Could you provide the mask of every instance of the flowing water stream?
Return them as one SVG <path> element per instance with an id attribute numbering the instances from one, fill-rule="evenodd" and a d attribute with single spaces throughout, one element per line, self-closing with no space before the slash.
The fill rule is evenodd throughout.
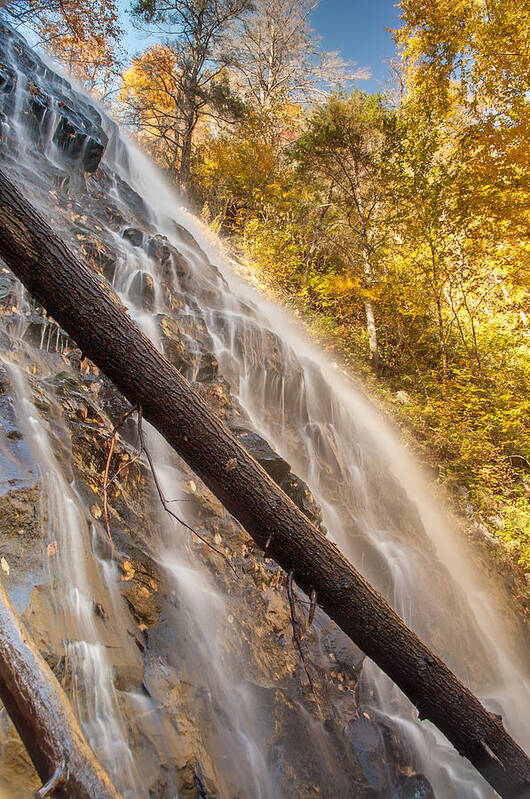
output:
<path id="1" fill-rule="evenodd" d="M 31 199 L 51 219 L 57 220 L 58 188 L 67 172 L 77 226 L 57 221 L 58 230 L 75 246 L 77 232 L 96 222 L 98 236 L 112 255 L 111 284 L 135 321 L 159 349 L 165 350 L 164 327 L 170 319 L 193 334 L 186 337 L 192 357 L 183 372 L 193 381 L 212 371 L 226 377 L 241 420 L 260 433 L 308 486 L 320 508 L 328 535 L 413 628 L 495 712 L 501 712 L 506 726 L 523 747 L 530 745 L 527 715 L 530 686 L 518 639 L 508 629 L 491 589 L 473 572 L 467 555 L 414 460 L 400 443 L 398 435 L 347 375 L 306 339 L 294 321 L 236 276 L 213 239 L 188 212 L 154 166 L 88 98 L 73 92 L 13 37 L 3 35 L 3 135 L 5 164 Z M 68 340 L 50 320 L 43 319 L 40 338 L 27 336 L 32 308 L 18 287 L 14 303 L 21 311 L 1 360 L 12 393 L 12 410 L 21 438 L 1 450 L 2 460 L 20 480 L 23 468 L 38 479 L 43 503 L 40 524 L 55 555 L 44 558 L 56 637 L 72 677 L 71 697 L 93 748 L 125 797 L 148 797 L 149 752 L 155 751 L 159 761 L 176 746 L 183 729 L 170 728 L 151 690 L 141 690 L 140 684 L 117 687 L 114 672 L 121 647 L 131 646 L 141 667 L 141 654 L 123 638 L 134 638 L 120 592 L 120 568 L 101 548 L 101 521 L 91 517 L 83 491 L 60 455 L 70 438 L 61 403 L 49 395 L 46 422 L 36 400 L 33 374 L 52 385 Z M 179 659 L 197 676 L 213 719 L 209 733 L 201 743 L 214 764 L 220 797 L 272 797 L 299 796 L 296 779 L 287 790 L 268 748 L 263 694 L 243 676 L 244 651 L 223 643 L 230 635 L 229 590 L 218 584 L 186 537 L 175 535 L 175 524 L 153 499 L 148 552 L 180 603 L 166 614 L 165 625 L 174 632 Z M 375 665 L 365 661 L 357 691 L 360 710 L 352 734 L 375 721 L 393 728 L 415 769 L 426 775 L 438 799 L 487 799 L 495 794 L 429 723 L 418 723 L 415 709 Z M 66 98 L 94 125 L 93 137 L 103 129 L 108 139 L 99 172 L 82 177 L 56 134 Z M 159 435 L 147 428 L 147 440 L 164 496 L 174 498 L 189 485 L 189 474 Z M 296 709 L 322 762 L 334 763 L 328 735 L 317 714 L 300 700 Z M 346 782 L 329 794 L 323 784 L 317 796 L 364 796 Z M 178 796 L 177 781 L 168 764 L 166 783 L 156 796 Z M 107 633 L 95 618 L 94 607 L 107 608 Z M 103 194 L 112 201 L 114 217 L 96 206 Z M 91 147 L 87 136 L 74 157 L 83 160 Z M 183 502 L 178 511 L 191 525 L 197 521 Z M 13 590 L 13 598 L 22 612 L 29 599 Z M 45 103 L 41 116 L 29 110 L 28 102 Z M 382 787 L 372 796 L 403 796 Z M 186 628 L 185 652 L 176 632 Z M 159 256 L 164 246 L 180 256 Z M 293 743 L 286 732 L 283 744 L 287 752 Z M 141 741 L 150 742 L 140 758 Z"/>

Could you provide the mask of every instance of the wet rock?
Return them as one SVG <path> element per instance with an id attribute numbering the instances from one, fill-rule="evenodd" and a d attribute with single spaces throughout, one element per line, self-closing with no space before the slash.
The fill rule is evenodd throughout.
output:
<path id="1" fill-rule="evenodd" d="M 405 776 L 400 779 L 400 783 L 397 790 L 393 795 L 392 799 L 435 799 L 435 795 L 431 785 L 423 775 L 419 774 Z"/>
<path id="2" fill-rule="evenodd" d="M 278 591 L 272 588 L 269 588 L 263 591 L 263 597 L 266 603 L 266 618 L 276 632 L 280 634 L 288 632 L 291 621 L 290 613 L 285 603 L 284 599 Z"/>
<path id="3" fill-rule="evenodd" d="M 99 384 L 99 400 L 102 410 L 109 419 L 115 424 L 121 419 L 130 408 L 130 404 L 107 377 L 101 374 Z M 132 415 L 125 422 L 120 429 L 120 438 L 125 440 L 136 445 L 137 437 L 137 427 L 135 419 Z"/>
<path id="4" fill-rule="evenodd" d="M 179 799 L 218 799 L 219 795 L 216 790 L 211 781 L 205 776 L 198 760 L 196 758 L 194 761 L 188 760 L 184 766 L 179 770 L 180 781 Z"/>
<path id="5" fill-rule="evenodd" d="M 0 21 L 0 44 L 3 52 L 11 52 L 14 58 L 15 65 L 23 71 L 34 72 L 40 61 L 26 43 L 22 36 L 21 36 L 9 26 Z"/>
<path id="6" fill-rule="evenodd" d="M 181 332 L 177 322 L 168 316 L 160 313 L 156 318 L 159 325 L 160 332 L 162 337 L 162 343 L 164 354 L 173 365 L 180 371 L 185 372 L 193 367 L 194 360 L 188 351 L 186 338 Z"/>
<path id="7" fill-rule="evenodd" d="M 160 264 L 167 262 L 171 256 L 172 253 L 172 249 L 166 237 L 158 234 L 157 235 L 150 237 L 147 244 L 147 254 Z"/>
<path id="8" fill-rule="evenodd" d="M 349 740 L 362 768 L 363 775 L 370 785 L 381 797 L 388 786 L 389 778 L 386 748 L 383 733 L 367 718 L 362 714 L 349 724 L 347 730 Z"/>
<path id="9" fill-rule="evenodd" d="M 177 321 L 164 314 L 159 314 L 157 318 L 162 338 L 163 351 L 170 362 L 190 380 L 203 382 L 217 379 L 218 363 L 214 355 L 203 347 L 198 341 L 183 333 Z"/>
<path id="10" fill-rule="evenodd" d="M 34 484 L 36 480 L 36 471 L 33 467 L 31 456 L 31 450 L 22 434 L 13 399 L 10 393 L 11 384 L 7 371 L 2 365 L 0 369 L 0 441 L 4 442 L 0 449 L 0 494 L 19 488 L 25 488 Z"/>
<path id="11" fill-rule="evenodd" d="M 125 229 L 122 233 L 122 237 L 131 243 L 134 247 L 140 247 L 143 245 L 144 235 L 142 231 L 136 228 L 130 227 Z"/>
<path id="12" fill-rule="evenodd" d="M 66 347 L 71 347 L 75 346 L 74 342 L 62 328 L 52 319 L 37 312 L 26 318 L 26 326 L 23 335 L 24 340 L 30 343 L 37 348 L 49 351 L 60 351 Z"/>
<path id="13" fill-rule="evenodd" d="M 149 225 L 150 217 L 149 211 L 144 201 L 136 191 L 118 175 L 113 174 L 113 180 L 118 192 L 120 199 L 131 211 L 135 215 L 137 219 Z"/>
<path id="14" fill-rule="evenodd" d="M 173 266 L 176 275 L 181 285 L 185 278 L 190 278 L 192 272 L 191 265 L 187 259 L 178 251 L 173 249 L 171 254 Z"/>
<path id="15" fill-rule="evenodd" d="M 219 267 L 214 264 L 210 262 L 208 266 L 210 270 L 216 277 L 218 281 L 222 284 L 223 288 L 229 290 L 229 286 L 228 282 L 223 275 Z"/>
<path id="16" fill-rule="evenodd" d="M 38 776 L 27 752 L 14 726 L 10 721 L 7 714 L 4 710 L 0 715 L 0 796 L 4 799 L 26 799 L 31 796 L 35 796 L 36 792 L 42 787 L 42 782 Z"/>
<path id="17" fill-rule="evenodd" d="M 309 489 L 308 485 L 293 473 L 291 471 L 279 485 L 282 489 L 294 502 L 310 520 L 315 526 L 319 528 L 322 522 L 322 512 Z"/>
<path id="18" fill-rule="evenodd" d="M 160 614 L 160 607 L 153 593 L 153 588 L 135 579 L 127 584 L 122 593 L 132 607 L 134 615 L 139 625 L 142 625 L 142 629 L 156 626 L 159 620 Z"/>
<path id="19" fill-rule="evenodd" d="M 93 125 L 80 114 L 74 111 L 63 103 L 61 109 L 61 117 L 53 136 L 53 141 L 62 151 L 65 156 L 74 161 L 80 161 L 85 172 L 91 173 L 96 171 L 108 141 L 106 135 L 102 130 L 96 130 Z"/>
<path id="20" fill-rule="evenodd" d="M 13 306 L 17 302 L 16 291 L 16 281 L 12 273 L 4 269 L 0 274 L 0 305 L 6 308 Z"/>
<path id="21" fill-rule="evenodd" d="M 290 472 L 290 465 L 273 450 L 265 439 L 253 431 L 247 429 L 237 428 L 232 428 L 232 433 L 252 456 L 278 484 L 282 483 Z"/>
<path id="22" fill-rule="evenodd" d="M 93 236 L 84 236 L 80 242 L 81 250 L 88 263 L 98 272 L 104 275 L 109 282 L 113 281 L 116 269 L 116 255 L 109 245 Z"/>
<path id="23" fill-rule="evenodd" d="M 213 342 L 205 322 L 201 317 L 193 314 L 178 314 L 178 324 L 182 332 L 200 342 L 204 347 L 212 349 L 213 347 Z"/>
<path id="24" fill-rule="evenodd" d="M 334 624 L 331 624 L 324 630 L 323 641 L 326 648 L 332 656 L 332 661 L 334 668 L 353 681 L 357 681 L 361 672 L 365 657 L 363 652 Z"/>
<path id="25" fill-rule="evenodd" d="M 173 222 L 174 228 L 176 232 L 184 243 L 190 247 L 194 249 L 206 260 L 206 256 L 204 252 L 197 242 L 193 234 L 182 225 L 176 222 Z"/>
<path id="26" fill-rule="evenodd" d="M 2 571 L 2 582 L 18 612 L 22 612 L 27 608 L 35 586 L 47 579 L 44 571 L 46 546 L 45 537 L 41 522 L 42 509 L 41 504 L 40 485 L 37 481 L 37 475 L 27 471 L 29 486 L 16 486 L 5 491 L 4 485 L 0 494 L 0 527 L 2 534 L 0 541 L 0 556 L 4 558 L 9 567 L 9 575 Z"/>
<path id="27" fill-rule="evenodd" d="M 194 352 L 194 379 L 203 382 L 208 382 L 216 379 L 218 372 L 218 362 L 215 356 L 210 352 L 205 350 L 199 345 Z"/>
<path id="28" fill-rule="evenodd" d="M 7 65 L 0 63 L 0 92 L 3 94 L 9 95 L 14 92 L 16 85 L 16 73 Z"/>
<path id="29" fill-rule="evenodd" d="M 32 139 L 40 145 L 46 142 L 54 120 L 54 114 L 50 110 L 50 102 L 48 97 L 32 81 L 28 81 L 28 94 L 25 100 L 24 107 L 27 131 Z"/>
<path id="30" fill-rule="evenodd" d="M 129 290 L 131 298 L 132 298 L 139 302 L 140 306 L 147 311 L 152 311 L 154 306 L 155 292 L 153 279 L 147 272 L 139 271 L 135 276 L 130 286 Z"/>
<path id="31" fill-rule="evenodd" d="M 217 377 L 206 383 L 195 382 L 194 387 L 204 401 L 206 402 L 216 415 L 224 421 L 226 421 L 228 411 L 230 407 L 230 387 L 227 381 L 221 377 Z"/>

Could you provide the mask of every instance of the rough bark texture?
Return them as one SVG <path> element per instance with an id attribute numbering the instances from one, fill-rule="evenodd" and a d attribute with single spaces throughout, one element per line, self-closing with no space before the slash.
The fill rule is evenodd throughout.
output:
<path id="1" fill-rule="evenodd" d="M 347 635 L 394 680 L 419 710 L 421 718 L 432 721 L 503 797 L 526 797 L 530 788 L 530 760 L 505 730 L 500 719 L 489 713 L 439 658 L 422 643 L 383 598 L 312 524 L 242 447 L 186 381 L 154 347 L 106 290 L 101 277 L 78 260 L 23 197 L 17 187 L 0 172 L 0 254 L 29 291 L 76 341 L 86 355 L 103 370 L 133 405 L 141 405 L 145 419 L 153 424 L 247 530 L 262 549 L 270 538 L 268 553 L 288 572 L 293 572 L 296 582 L 308 595 L 315 588 L 319 604 Z"/>
<path id="2" fill-rule="evenodd" d="M 79 799 L 121 799 L 108 776 L 99 763 L 85 738 L 67 697 L 46 663 L 26 633 L 0 583 L 0 697 L 16 727 L 43 783 L 47 783 L 56 774 L 59 785 L 50 794 L 59 797 L 75 797 Z"/>

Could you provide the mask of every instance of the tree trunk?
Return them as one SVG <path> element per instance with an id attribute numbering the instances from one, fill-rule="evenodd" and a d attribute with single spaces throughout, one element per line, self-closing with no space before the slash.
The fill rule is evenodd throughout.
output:
<path id="1" fill-rule="evenodd" d="M 370 298 L 366 297 L 364 302 L 368 337 L 369 341 L 370 360 L 374 371 L 378 372 L 379 362 L 379 358 L 377 330 L 372 302 Z M 365 277 L 365 282 L 367 290 L 371 290 L 373 279 L 373 272 L 369 254 L 366 249 L 363 249 L 363 262 Z"/>
<path id="2" fill-rule="evenodd" d="M 371 300 L 365 298 L 365 312 L 367 329 L 369 342 L 370 362 L 375 372 L 378 372 L 379 358 L 378 348 L 377 331 L 373 307 Z"/>
<path id="3" fill-rule="evenodd" d="M 0 583 L 0 697 L 13 721 L 43 783 L 49 783 L 50 793 L 58 797 L 82 799 L 121 799 L 108 776 L 95 757 L 84 736 L 67 697 L 53 674 L 24 629 Z M 48 795 L 42 788 L 37 795 Z M 56 784 L 55 790 L 51 790 L 54 780 Z"/>
<path id="4" fill-rule="evenodd" d="M 319 604 L 344 632 L 394 680 L 420 711 L 421 717 L 430 719 L 504 797 L 523 797 L 530 789 L 530 761 L 505 730 L 499 718 L 489 713 L 438 657 L 423 644 L 382 597 L 314 526 L 243 448 L 187 382 L 139 330 L 122 307 L 102 287 L 102 278 L 77 259 L 15 187 L 0 171 L 0 254 L 35 298 L 76 341 L 86 356 L 101 368 L 133 405 L 141 406 L 145 419 L 151 422 L 228 509 L 239 520 L 262 549 L 269 540 L 268 554 L 294 578 L 307 595 L 315 589 Z"/>
<path id="5" fill-rule="evenodd" d="M 179 168 L 179 175 L 178 182 L 179 188 L 186 196 L 189 195 L 191 171 L 192 143 L 194 130 L 196 125 L 196 110 L 192 103 L 192 99 L 188 99 L 187 105 L 192 107 L 187 108 L 184 119 L 182 129 L 182 137 L 181 156 Z"/>

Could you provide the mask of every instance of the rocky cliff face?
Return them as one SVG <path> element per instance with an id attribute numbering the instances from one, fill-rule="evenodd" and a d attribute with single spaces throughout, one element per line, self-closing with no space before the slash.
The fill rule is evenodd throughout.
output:
<path id="1" fill-rule="evenodd" d="M 3 581 L 45 657 L 71 697 L 94 750 L 126 797 L 358 797 L 362 799 L 428 799 L 434 795 L 428 781 L 417 773 L 417 755 L 382 713 L 373 709 L 373 689 L 363 679 L 363 654 L 318 610 L 312 628 L 306 629 L 307 597 L 299 595 L 298 613 L 305 659 L 315 688 L 313 694 L 295 646 L 284 577 L 188 468 L 153 435 L 148 436 L 162 488 L 173 509 L 200 533 L 199 539 L 163 513 L 145 456 L 137 457 L 138 435 L 132 418 L 121 427 L 108 474 L 115 476 L 108 490 L 111 542 L 104 525 L 103 480 L 113 427 L 128 408 L 126 402 L 100 372 L 84 359 L 74 343 L 21 289 L 7 269 L 0 268 L 0 510 Z M 99 273 L 108 292 L 112 291 L 260 463 L 317 525 L 323 525 L 322 511 L 307 485 L 269 444 L 267 431 L 282 435 L 294 452 L 300 451 L 299 430 L 308 438 L 321 485 L 327 486 L 330 506 L 348 503 L 360 514 L 364 500 L 351 493 L 350 472 L 335 444 L 333 426 L 314 422 L 304 392 L 304 373 L 277 333 L 264 327 L 253 307 L 233 297 L 220 271 L 183 224 L 154 210 L 127 181 L 131 155 L 112 122 L 47 66 L 7 26 L 0 26 L 1 168 L 7 169 L 70 245 Z M 433 558 L 416 511 L 392 478 L 365 461 L 362 479 L 373 484 L 376 526 L 392 528 L 394 540 L 406 535 L 417 558 Z M 39 784 L 4 710 L 1 715 L 0 782 L 14 797 L 27 797 Z M 392 570 L 380 548 L 366 549 L 367 565 L 383 588 L 391 586 Z M 435 577 L 417 572 L 427 585 L 423 613 L 432 641 L 443 635 L 429 617 L 433 580 L 445 595 L 443 570 Z M 240 400 L 247 391 L 262 395 L 262 419 Z"/>

